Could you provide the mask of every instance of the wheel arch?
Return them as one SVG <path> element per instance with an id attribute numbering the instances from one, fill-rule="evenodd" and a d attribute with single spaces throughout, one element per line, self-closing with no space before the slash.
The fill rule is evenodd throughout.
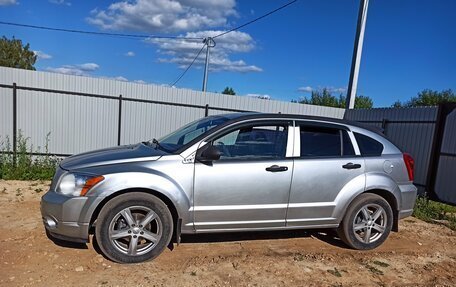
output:
<path id="1" fill-rule="evenodd" d="M 366 177 L 359 176 L 346 185 L 336 199 L 336 206 L 340 207 L 335 209 L 335 216 L 340 223 L 345 216 L 347 210 L 352 202 L 360 195 L 364 193 L 371 193 L 379 195 L 389 203 L 393 212 L 393 231 L 398 231 L 399 210 L 401 206 L 401 193 L 398 186 L 391 177 L 383 173 L 370 172 L 362 175 Z"/>
<path id="2" fill-rule="evenodd" d="M 174 230 L 177 230 L 177 225 L 181 216 L 175 204 L 169 197 L 162 193 L 152 189 L 144 188 L 125 188 L 127 189 L 120 190 L 116 192 L 111 194 L 103 199 L 96 207 L 93 212 L 90 219 L 89 226 L 89 234 L 94 234 L 96 221 L 103 207 L 111 200 L 123 194 L 131 192 L 141 192 L 153 195 L 163 201 L 167 206 L 171 213 L 173 220 Z"/>
<path id="3" fill-rule="evenodd" d="M 391 192 L 387 190 L 383 189 L 369 189 L 371 190 L 367 190 L 362 194 L 367 193 L 375 194 L 386 200 L 391 207 L 393 214 L 393 224 L 392 231 L 398 232 L 399 211 L 399 208 L 398 201 L 395 195 Z"/>

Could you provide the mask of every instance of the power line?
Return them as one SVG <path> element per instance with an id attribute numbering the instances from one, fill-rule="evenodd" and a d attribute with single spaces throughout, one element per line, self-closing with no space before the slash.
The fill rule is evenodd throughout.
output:
<path id="1" fill-rule="evenodd" d="M 299 0 L 293 0 L 269 12 L 250 21 L 234 28 L 219 34 L 213 37 L 209 38 L 213 41 L 214 38 L 220 37 L 231 32 L 238 30 L 244 27 L 264 18 L 287 7 L 292 4 L 298 1 Z M 173 86 L 183 77 L 193 64 L 199 56 L 204 48 L 207 44 L 206 40 L 210 37 L 206 38 L 205 39 L 204 43 L 205 43 L 196 56 L 190 64 L 174 83 L 170 86 Z M 206 64 L 208 60 L 209 59 L 206 59 Z M 205 90 L 204 86 L 202 90 Z"/>
<path id="2" fill-rule="evenodd" d="M 190 64 L 183 72 L 170 86 L 174 86 L 186 73 L 194 63 L 201 53 L 206 45 L 207 45 L 207 43 L 206 41 L 199 51 L 196 56 L 192 61 Z"/>
<path id="3" fill-rule="evenodd" d="M 15 26 L 19 27 L 36 29 L 52 31 L 66 32 L 71 33 L 88 34 L 92 35 L 111 36 L 123 37 L 132 38 L 144 38 L 167 39 L 175 39 L 196 40 L 202 40 L 205 38 L 199 37 L 195 37 L 173 36 L 166 36 L 152 35 L 130 34 L 116 33 L 100 32 L 80 30 L 71 29 L 57 28 L 52 27 L 40 26 L 26 24 L 7 22 L 0 21 L 0 24 L 3 25 Z"/>
<path id="4" fill-rule="evenodd" d="M 224 32 L 212 37 L 212 38 L 216 38 L 224 35 L 229 33 L 240 29 L 255 22 L 283 9 L 292 4 L 293 4 L 299 0 L 293 0 L 263 15 L 252 20 L 234 28 Z"/>

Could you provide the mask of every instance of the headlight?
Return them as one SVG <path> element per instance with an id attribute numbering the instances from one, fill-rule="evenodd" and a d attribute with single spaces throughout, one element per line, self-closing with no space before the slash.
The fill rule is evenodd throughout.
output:
<path id="1" fill-rule="evenodd" d="M 99 176 L 87 175 L 80 174 L 66 173 L 60 180 L 56 191 L 64 195 L 75 196 L 85 196 L 90 189 L 94 186 L 105 179 L 103 176 Z"/>

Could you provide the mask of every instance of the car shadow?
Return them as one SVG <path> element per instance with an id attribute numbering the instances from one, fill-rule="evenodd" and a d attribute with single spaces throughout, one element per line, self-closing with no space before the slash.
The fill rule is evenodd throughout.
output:
<path id="1" fill-rule="evenodd" d="M 221 233 L 189 234 L 181 234 L 181 244 L 195 244 L 216 243 L 233 242 L 263 240 L 286 239 L 309 238 L 317 239 L 327 244 L 344 249 L 351 249 L 343 243 L 334 230 L 326 229 L 321 230 L 308 230 L 264 231 L 233 232 Z M 46 233 L 46 236 L 55 244 L 61 247 L 77 249 L 88 249 L 87 244 L 64 241 L 53 237 Z M 92 236 L 91 242 L 95 252 L 102 255 L 106 260 L 111 260 L 104 255 L 99 246 L 96 236 Z M 176 245 L 172 242 L 167 246 L 171 251 L 175 249 Z"/>
<path id="2" fill-rule="evenodd" d="M 314 238 L 329 244 L 340 248 L 349 249 L 349 247 L 343 243 L 335 231 L 326 229 L 324 230 L 309 230 L 265 231 L 232 232 L 226 233 L 217 233 L 195 234 L 181 234 L 181 244 L 191 243 L 196 244 L 203 243 L 209 243 L 243 241 L 266 240 L 282 239 L 305 238 Z"/>
<path id="3" fill-rule="evenodd" d="M 339 236 L 335 230 L 316 230 L 318 231 L 313 231 L 312 234 L 313 237 L 330 245 L 344 249 L 352 249 L 342 241 Z"/>
<path id="4" fill-rule="evenodd" d="M 67 241 L 53 237 L 46 229 L 45 235 L 46 233 L 47 238 L 53 242 L 56 245 L 60 247 L 75 249 L 88 249 L 87 244 Z"/>

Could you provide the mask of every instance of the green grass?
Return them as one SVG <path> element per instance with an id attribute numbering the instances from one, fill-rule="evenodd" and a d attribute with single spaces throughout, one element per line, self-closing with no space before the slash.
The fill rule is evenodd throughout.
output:
<path id="1" fill-rule="evenodd" d="M 384 275 L 384 272 L 383 271 L 379 269 L 374 266 L 367 264 L 365 264 L 366 269 L 370 272 L 376 275 Z"/>
<path id="2" fill-rule="evenodd" d="M 381 261 L 376 260 L 372 262 L 372 263 L 381 267 L 389 267 L 389 264 Z"/>
<path id="3" fill-rule="evenodd" d="M 342 277 L 342 275 L 340 271 L 336 268 L 332 269 L 327 270 L 327 272 L 337 277 Z"/>
<path id="4" fill-rule="evenodd" d="M 418 197 L 416 203 L 413 214 L 413 216 L 424 221 L 431 223 L 438 223 L 443 224 L 447 226 L 453 230 L 456 230 L 456 207 L 452 206 L 442 203 L 432 201 L 424 197 Z"/>
<path id="5" fill-rule="evenodd" d="M 46 136 L 46 140 L 43 152 L 40 147 L 35 149 L 29 142 L 30 138 L 24 136 L 21 130 L 18 130 L 16 160 L 14 161 L 11 144 L 9 138 L 0 139 L 0 179 L 11 180 L 51 180 L 56 168 L 60 160 L 60 159 L 49 154 L 48 148 L 50 136 L 50 132 Z M 33 156 L 32 153 L 43 153 L 46 155 L 38 156 Z"/>

